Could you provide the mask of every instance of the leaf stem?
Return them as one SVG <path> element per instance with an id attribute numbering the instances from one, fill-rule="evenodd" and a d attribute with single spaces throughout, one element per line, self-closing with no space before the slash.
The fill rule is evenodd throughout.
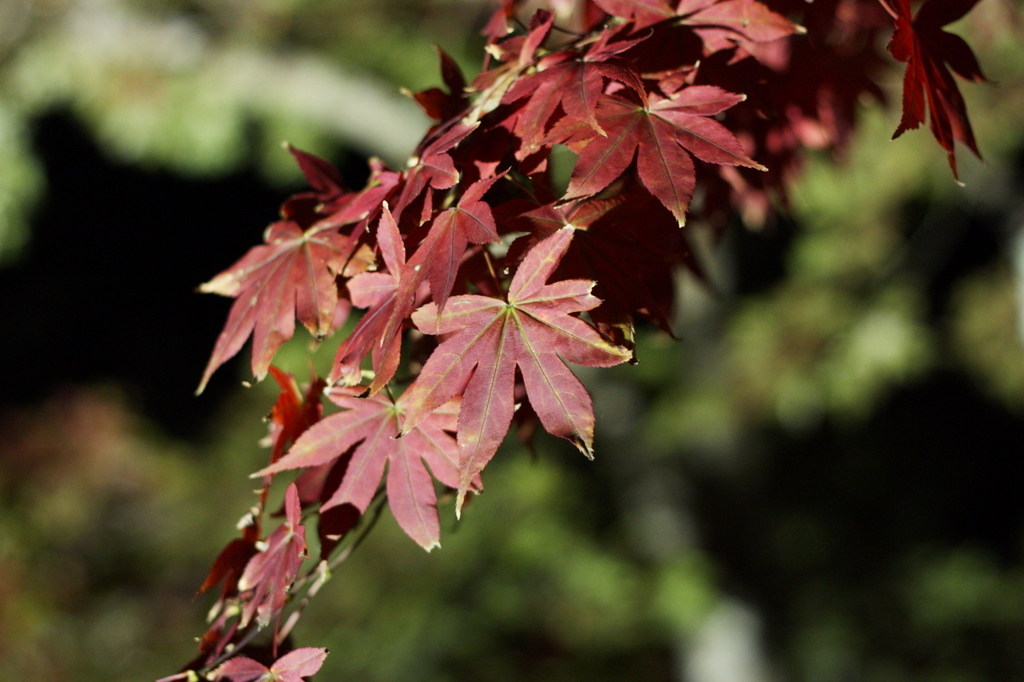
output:
<path id="1" fill-rule="evenodd" d="M 384 507 L 386 506 L 387 498 L 385 489 L 381 486 L 378 490 L 370 504 L 369 512 L 364 515 L 363 519 L 367 519 L 362 525 L 353 541 L 333 559 L 328 564 L 329 569 L 333 569 L 348 559 L 355 550 L 365 539 L 369 533 L 374 527 L 379 519 Z"/>
<path id="2" fill-rule="evenodd" d="M 500 279 L 498 277 L 490 254 L 485 245 L 481 249 L 490 274 L 492 278 L 498 293 L 505 297 L 505 293 L 501 285 Z"/>
<path id="3" fill-rule="evenodd" d="M 204 677 L 208 673 L 215 669 L 223 663 L 242 651 L 265 627 L 256 626 L 251 628 L 239 641 L 236 645 L 229 650 L 225 650 L 212 662 L 198 671 L 199 677 Z"/>

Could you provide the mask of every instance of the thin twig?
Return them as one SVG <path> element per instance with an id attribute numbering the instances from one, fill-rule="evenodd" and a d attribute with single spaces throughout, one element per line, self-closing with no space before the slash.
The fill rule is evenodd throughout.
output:
<path id="1" fill-rule="evenodd" d="M 374 499 L 371 503 L 372 508 L 369 513 L 363 516 L 368 519 L 359 531 L 352 543 L 350 544 L 333 559 L 328 564 L 328 568 L 333 569 L 348 559 L 355 550 L 363 541 L 376 524 L 386 503 L 387 498 L 384 489 L 382 488 L 377 491 Z"/>
<path id="2" fill-rule="evenodd" d="M 250 630 L 240 639 L 238 643 L 229 650 L 226 650 L 221 654 L 211 663 L 197 672 L 200 676 L 204 676 L 235 655 L 242 650 L 262 631 L 265 629 L 265 626 L 256 626 Z"/>

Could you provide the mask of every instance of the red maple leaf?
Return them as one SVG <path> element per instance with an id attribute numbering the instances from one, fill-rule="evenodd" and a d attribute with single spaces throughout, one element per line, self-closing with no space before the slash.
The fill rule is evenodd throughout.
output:
<path id="1" fill-rule="evenodd" d="M 303 226 L 310 225 L 339 207 L 339 203 L 348 194 L 343 178 L 334 166 L 325 160 L 296 148 L 286 143 L 285 148 L 292 154 L 312 189 L 311 191 L 297 193 L 289 197 L 281 208 L 282 217 L 293 220 Z"/>
<path id="2" fill-rule="evenodd" d="M 323 414 L 321 398 L 326 382 L 314 375 L 304 395 L 300 390 L 293 375 L 272 366 L 268 370 L 282 389 L 268 417 L 270 431 L 261 444 L 273 446 L 270 463 L 276 462 L 308 427 L 319 421 Z M 302 506 L 318 500 L 329 470 L 312 470 L 305 473 L 296 480 Z M 265 505 L 271 481 L 269 477 L 264 482 L 260 500 L 260 508 Z"/>
<path id="3" fill-rule="evenodd" d="M 599 306 L 600 300 L 589 294 L 594 282 L 573 279 L 546 285 L 573 238 L 573 228 L 566 227 L 536 245 L 526 256 L 512 280 L 506 300 L 476 295 L 453 296 L 442 313 L 433 302 L 414 312 L 413 321 L 421 331 L 435 335 L 455 333 L 437 347 L 403 397 L 408 407 L 402 433 L 407 433 L 454 396 L 464 397 L 458 423 L 459 473 L 457 512 L 471 483 L 494 454 L 508 430 L 514 411 L 513 393 L 517 366 L 521 372 L 531 404 L 548 432 L 574 442 L 586 455 L 592 456 L 594 416 L 589 395 L 564 362 L 590 366 L 612 366 L 630 359 L 630 352 L 606 341 L 593 327 L 571 314 Z"/>
<path id="4" fill-rule="evenodd" d="M 595 116 L 607 133 L 607 137 L 598 137 L 587 123 L 560 121 L 553 129 L 549 139 L 562 142 L 580 154 L 563 200 L 579 199 L 591 196 L 605 189 L 623 173 L 636 157 L 638 174 L 643 185 L 671 211 L 680 224 L 684 224 L 686 212 L 695 186 L 695 170 L 691 154 L 706 162 L 762 169 L 766 168 L 748 158 L 735 136 L 711 117 L 742 101 L 745 96 L 729 93 L 715 86 L 689 86 L 667 97 L 653 94 L 647 106 L 614 95 L 601 97 Z"/>
<path id="5" fill-rule="evenodd" d="M 236 656 L 217 668 L 214 674 L 214 680 L 229 679 L 233 682 L 300 682 L 319 671 L 328 653 L 326 648 L 304 647 L 292 651 L 277 659 L 269 668 L 255 660 L 244 656 Z"/>
<path id="6" fill-rule="evenodd" d="M 503 62 L 515 62 L 520 69 L 530 64 L 534 61 L 538 49 L 542 47 L 547 40 L 554 25 L 555 15 L 546 9 L 537 9 L 533 14 L 525 34 L 504 38 L 507 32 L 497 33 L 488 42 L 488 62 L 491 56 L 495 56 Z M 499 18 L 497 13 L 494 18 Z"/>
<path id="7" fill-rule="evenodd" d="M 237 594 L 237 588 L 238 582 L 245 568 L 253 556 L 257 554 L 256 543 L 258 539 L 258 524 L 249 524 L 243 530 L 243 537 L 233 539 L 224 547 L 215 560 L 206 578 L 197 592 L 197 597 L 203 594 L 209 589 L 224 580 L 224 584 L 221 591 L 221 601 Z"/>
<path id="8" fill-rule="evenodd" d="M 471 109 L 463 120 L 469 122 L 477 122 L 501 103 L 507 90 L 534 61 L 538 49 L 544 44 L 554 24 L 554 15 L 546 10 L 538 9 L 533 15 L 526 34 L 503 39 L 496 33 L 488 41 L 485 69 L 477 76 L 469 87 L 469 91 L 480 93 Z M 488 68 L 492 57 L 496 57 L 502 64 L 494 68 Z M 501 21 L 504 11 L 494 14 L 494 20 Z M 506 8 L 510 8 L 514 3 L 506 4 Z"/>
<path id="9" fill-rule="evenodd" d="M 322 417 L 323 409 L 320 397 L 326 383 L 321 379 L 314 377 L 304 396 L 293 376 L 272 366 L 268 369 L 282 390 L 269 415 L 270 426 L 267 439 L 273 446 L 271 463 L 277 461 L 284 453 L 289 445 L 308 428 Z"/>
<path id="10" fill-rule="evenodd" d="M 637 28 L 644 28 L 658 22 L 674 18 L 676 14 L 675 10 L 668 0 L 592 0 L 596 5 L 611 15 L 633 20 Z"/>
<path id="11" fill-rule="evenodd" d="M 443 309 L 455 283 L 455 279 L 469 243 L 480 244 L 499 241 L 499 237 L 490 205 L 480 199 L 503 174 L 473 184 L 463 193 L 455 207 L 445 210 L 434 219 L 429 232 L 420 248 L 425 251 L 424 266 L 427 270 L 431 293 L 439 308 Z"/>
<path id="12" fill-rule="evenodd" d="M 243 606 L 240 624 L 243 628 L 256 615 L 261 625 L 266 625 L 285 605 L 290 587 L 297 575 L 306 550 L 305 527 L 299 523 L 301 514 L 299 497 L 296 485 L 292 482 L 286 491 L 285 500 L 286 521 L 265 540 L 266 548 L 251 558 L 238 583 L 239 592 L 252 591 L 252 595 Z"/>
<path id="13" fill-rule="evenodd" d="M 218 338 L 197 391 L 201 393 L 215 370 L 239 351 L 251 334 L 253 338 L 251 367 L 256 380 L 262 380 L 276 352 L 294 333 L 296 317 L 318 339 L 341 327 L 351 309 L 347 300 L 339 299 L 336 278 L 340 275 L 350 276 L 364 270 L 366 263 L 353 256 L 361 240 L 337 232 L 340 226 L 361 221 L 379 205 L 397 182 L 396 175 L 377 165 L 367 187 L 359 193 L 345 193 L 340 175 L 328 162 L 296 149 L 289 147 L 314 191 L 293 195 L 281 208 L 282 219 L 268 227 L 264 236 L 265 244 L 253 248 L 235 264 L 200 287 L 200 291 L 236 298 L 224 328 Z M 356 229 L 352 235 L 360 235 L 363 231 Z"/>
<path id="14" fill-rule="evenodd" d="M 705 48 L 708 53 L 730 48 L 739 43 L 761 43 L 768 42 L 797 33 L 806 33 L 805 29 L 795 24 L 756 0 L 724 0 L 720 2 L 710 2 L 706 0 L 683 0 L 677 9 L 678 13 L 686 17 L 679 23 L 693 27 L 705 44 Z"/>
<path id="15" fill-rule="evenodd" d="M 454 161 L 449 152 L 477 128 L 476 124 L 468 126 L 455 121 L 451 127 L 438 129 L 436 138 L 429 137 L 411 160 L 411 168 L 407 171 L 405 184 L 395 204 L 394 214 L 400 216 L 406 207 L 410 204 L 428 188 L 439 189 L 449 189 L 457 183 L 459 178 Z"/>
<path id="16" fill-rule="evenodd" d="M 425 275 L 423 264 L 428 250 L 421 248 L 415 253 L 412 261 L 406 262 L 404 244 L 396 222 L 385 202 L 377 230 L 377 240 L 387 272 L 362 273 L 349 280 L 347 286 L 353 304 L 361 308 L 369 308 L 352 333 L 339 347 L 329 382 L 341 380 L 348 385 L 358 384 L 361 380 L 360 364 L 367 354 L 371 354 L 375 375 L 369 391 L 373 395 L 393 377 L 398 365 L 400 354 L 401 333 L 406 319 L 415 307 L 416 293 Z"/>
<path id="17" fill-rule="evenodd" d="M 735 40 L 737 34 L 746 40 L 753 42 L 766 42 L 798 32 L 802 29 L 756 0 L 683 0 L 679 2 L 664 0 L 592 0 L 610 14 L 633 20 L 637 30 L 667 20 L 675 18 L 679 23 L 703 28 L 697 31 L 708 45 L 709 53 L 732 45 L 727 40 Z"/>
<path id="18" fill-rule="evenodd" d="M 369 398 L 357 398 L 340 388 L 329 393 L 330 399 L 345 410 L 329 416 L 309 429 L 296 443 L 284 458 L 254 475 L 266 475 L 293 468 L 322 466 L 333 461 L 357 444 L 339 487 L 321 507 L 321 512 L 343 504 L 351 504 L 363 513 L 375 494 L 387 464 L 387 492 L 389 504 L 398 523 L 409 536 L 428 551 L 439 545 L 440 532 L 434 484 L 424 462 L 442 483 L 454 488 L 459 482 L 456 441 L 447 431 L 454 431 L 458 412 L 458 401 L 452 401 L 442 406 L 399 437 L 408 403 L 405 396 L 394 402 L 385 392 Z"/>
<path id="19" fill-rule="evenodd" d="M 321 222 L 325 225 L 338 227 L 349 224 L 358 223 L 351 231 L 353 235 L 362 233 L 371 220 L 378 215 L 382 204 L 392 193 L 401 180 L 401 175 L 390 170 L 378 159 L 372 157 L 369 161 L 370 175 L 366 187 L 360 192 L 346 195 L 343 201 L 336 201 L 322 208 L 320 213 L 326 216 Z"/>
<path id="20" fill-rule="evenodd" d="M 610 326 L 631 325 L 633 313 L 639 313 L 651 320 L 667 333 L 671 333 L 670 317 L 674 293 L 673 273 L 676 268 L 685 265 L 700 272 L 691 254 L 684 231 L 680 230 L 673 216 L 652 196 L 639 188 L 632 201 L 625 202 L 619 197 L 609 200 L 593 200 L 561 206 L 546 205 L 521 215 L 531 222 L 534 233 L 544 237 L 568 224 L 577 229 L 573 241 L 555 274 L 558 278 L 575 278 L 595 280 L 594 293 L 603 303 L 588 314 L 605 334 L 611 333 Z"/>
<path id="21" fill-rule="evenodd" d="M 317 338 L 323 338 L 343 325 L 350 309 L 348 301 L 338 298 L 337 275 L 350 276 L 365 269 L 368 263 L 353 257 L 360 240 L 340 234 L 337 227 L 363 220 L 379 206 L 397 181 L 397 175 L 372 162 L 373 174 L 366 188 L 358 193 L 346 193 L 341 176 L 328 162 L 288 146 L 313 189 L 293 196 L 280 208 L 284 219 L 269 225 L 263 237 L 265 244 L 253 248 L 240 260 L 200 287 L 200 291 L 235 298 L 196 393 L 201 393 L 215 371 L 242 348 L 249 336 L 253 337 L 252 370 L 257 380 L 263 380 L 275 352 L 295 333 L 295 317 Z M 354 229 L 352 235 L 361 235 L 361 229 Z"/>
<path id="22" fill-rule="evenodd" d="M 305 231 L 292 220 L 283 220 L 270 225 L 265 236 L 266 244 L 254 247 L 237 263 L 200 287 L 200 291 L 236 298 L 204 373 L 197 393 L 201 393 L 215 370 L 238 352 L 252 333 L 253 341 L 251 368 L 258 381 L 264 377 L 276 352 L 294 333 L 296 317 L 319 339 L 343 324 L 348 312 L 348 302 L 338 298 L 336 277 L 342 273 L 358 241 L 339 233 L 336 226 L 319 224 Z"/>
<path id="23" fill-rule="evenodd" d="M 567 117 L 585 121 L 600 134 L 606 134 L 593 114 L 602 93 L 606 79 L 613 79 L 631 88 L 642 98 L 646 95 L 642 82 L 633 70 L 609 60 L 642 42 L 643 38 L 610 42 L 613 38 L 620 37 L 621 30 L 607 29 L 601 33 L 597 41 L 584 53 L 568 50 L 560 51 L 539 60 L 537 73 L 521 78 L 504 94 L 503 103 L 510 103 L 530 96 L 516 120 L 515 133 L 522 139 L 525 150 L 534 148 L 545 131 L 546 125 L 560 104 Z"/>
<path id="24" fill-rule="evenodd" d="M 512 30 L 508 23 L 514 18 L 516 6 L 520 3 L 521 0 L 501 0 L 499 7 L 497 7 L 482 32 L 483 35 L 493 39 L 497 39 L 506 35 Z"/>
<path id="25" fill-rule="evenodd" d="M 942 30 L 944 26 L 961 18 L 976 5 L 979 0 L 927 0 L 912 20 L 910 0 L 895 0 L 895 8 L 886 0 L 881 1 L 896 20 L 896 30 L 887 48 L 896 59 L 907 63 L 904 81 L 902 119 L 892 139 L 911 129 L 915 129 L 924 122 L 926 109 L 930 112 L 929 124 L 935 138 L 946 151 L 953 174 L 957 176 L 954 141 L 959 140 L 981 159 L 963 100 L 949 69 L 964 79 L 979 82 L 987 81 L 969 45 L 960 37 Z"/>
<path id="26" fill-rule="evenodd" d="M 465 90 L 466 84 L 463 74 L 457 63 L 440 47 L 436 47 L 440 60 L 440 68 L 443 80 L 448 89 L 447 93 L 436 87 L 414 93 L 413 97 L 429 117 L 438 121 L 446 121 L 453 118 L 466 109 L 469 103 Z"/>

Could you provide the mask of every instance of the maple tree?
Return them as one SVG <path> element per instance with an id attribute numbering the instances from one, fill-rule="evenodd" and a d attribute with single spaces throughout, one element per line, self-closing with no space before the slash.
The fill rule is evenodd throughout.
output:
<path id="1" fill-rule="evenodd" d="M 891 56 L 906 63 L 902 117 L 894 138 L 924 122 L 925 115 L 956 176 L 955 140 L 979 154 L 962 98 L 949 70 L 968 80 L 985 81 L 968 44 L 943 28 L 966 14 L 979 0 L 926 0 L 914 16 L 909 0 L 556 0 L 527 16 L 518 0 L 504 0 L 485 29 L 487 52 L 481 73 L 468 83 L 453 59 L 440 52 L 444 86 L 412 95 L 435 122 L 402 171 L 373 160 L 367 187 L 352 192 L 328 162 L 289 147 L 313 190 L 290 197 L 260 244 L 201 289 L 236 298 L 199 386 L 252 337 L 252 372 L 258 380 L 270 371 L 283 390 L 270 416 L 271 462 L 252 476 L 262 479 L 260 498 L 237 537 L 219 555 L 200 591 L 224 583 L 198 657 L 172 680 L 200 674 L 236 680 L 298 680 L 317 671 L 327 651 L 307 648 L 277 655 L 309 600 L 365 536 L 386 503 L 405 532 L 427 551 L 440 544 L 437 483 L 456 492 L 455 513 L 460 514 L 467 494 L 483 490 L 482 473 L 514 422 L 527 438 L 538 425 L 592 457 L 595 419 L 590 397 L 568 365 L 606 367 L 635 360 L 634 329 L 638 316 L 672 334 L 673 272 L 681 266 L 701 274 L 687 237 L 694 222 L 718 229 L 737 211 L 753 222 L 786 205 L 787 183 L 799 172 L 806 149 L 842 150 L 857 125 L 858 102 L 866 95 L 885 100 L 878 82 L 892 63 L 879 54 L 888 30 Z M 331 372 L 301 392 L 295 379 L 270 364 L 299 321 L 319 340 L 341 329 L 353 308 L 365 310 L 339 348 Z M 262 528 L 270 486 L 277 473 L 302 470 L 285 494 L 284 522 L 264 537 Z M 577 156 L 565 188 L 552 166 L 552 152 L 559 145 Z M 241 655 L 263 630 L 270 630 L 271 665 Z M 306 525 L 315 520 L 321 556 L 304 572 Z M 341 410 L 323 417 L 323 395 Z"/>

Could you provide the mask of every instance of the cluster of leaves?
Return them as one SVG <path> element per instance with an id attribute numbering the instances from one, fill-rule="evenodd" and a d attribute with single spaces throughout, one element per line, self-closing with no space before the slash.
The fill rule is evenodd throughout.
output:
<path id="1" fill-rule="evenodd" d="M 912 20 L 909 0 L 630 0 L 563 0 L 519 23 L 517 0 L 506 0 L 486 28 L 487 55 L 482 72 L 470 83 L 442 51 L 441 68 L 445 87 L 413 95 L 435 123 L 402 171 L 373 161 L 367 187 L 351 192 L 328 162 L 291 148 L 312 189 L 289 198 L 261 244 L 201 289 L 236 298 L 199 387 L 252 336 L 252 370 L 258 380 L 271 371 L 283 389 L 271 415 L 272 460 L 261 472 L 263 490 L 241 533 L 218 558 L 202 590 L 224 583 L 198 658 L 188 668 L 235 680 L 294 678 L 312 668 L 313 651 L 271 664 L 222 662 L 249 646 L 255 633 L 274 622 L 270 662 L 309 599 L 363 536 L 386 500 L 401 528 L 427 551 L 439 544 L 436 480 L 456 492 L 457 515 L 468 492 L 482 490 L 481 473 L 514 422 L 524 435 L 540 426 L 592 456 L 594 417 L 590 397 L 566 363 L 603 368 L 635 359 L 633 328 L 638 315 L 669 333 L 676 268 L 701 272 L 688 246 L 686 221 L 719 227 L 738 211 L 750 222 L 763 222 L 772 206 L 786 206 L 786 188 L 807 148 L 842 149 L 855 127 L 858 104 L 865 95 L 885 100 L 876 80 L 886 64 L 877 46 L 896 20 L 890 51 L 907 65 L 901 133 L 923 122 L 927 102 L 933 131 L 955 170 L 954 139 L 977 151 L 962 99 L 945 65 L 964 78 L 983 80 L 969 46 L 941 28 L 966 13 L 978 0 L 928 0 Z M 270 363 L 299 320 L 319 340 L 340 329 L 354 307 L 365 311 L 339 349 L 329 377 L 313 380 L 306 393 Z M 293 468 L 303 471 L 286 493 L 284 524 L 263 538 L 261 521 L 273 475 Z M 306 547 L 302 509 L 316 513 L 321 557 L 315 567 L 301 574 Z M 557 145 L 578 155 L 566 188 L 560 188 L 550 160 Z M 304 589 L 307 595 L 284 621 L 285 606 Z M 323 418 L 324 394 L 341 410 Z"/>

